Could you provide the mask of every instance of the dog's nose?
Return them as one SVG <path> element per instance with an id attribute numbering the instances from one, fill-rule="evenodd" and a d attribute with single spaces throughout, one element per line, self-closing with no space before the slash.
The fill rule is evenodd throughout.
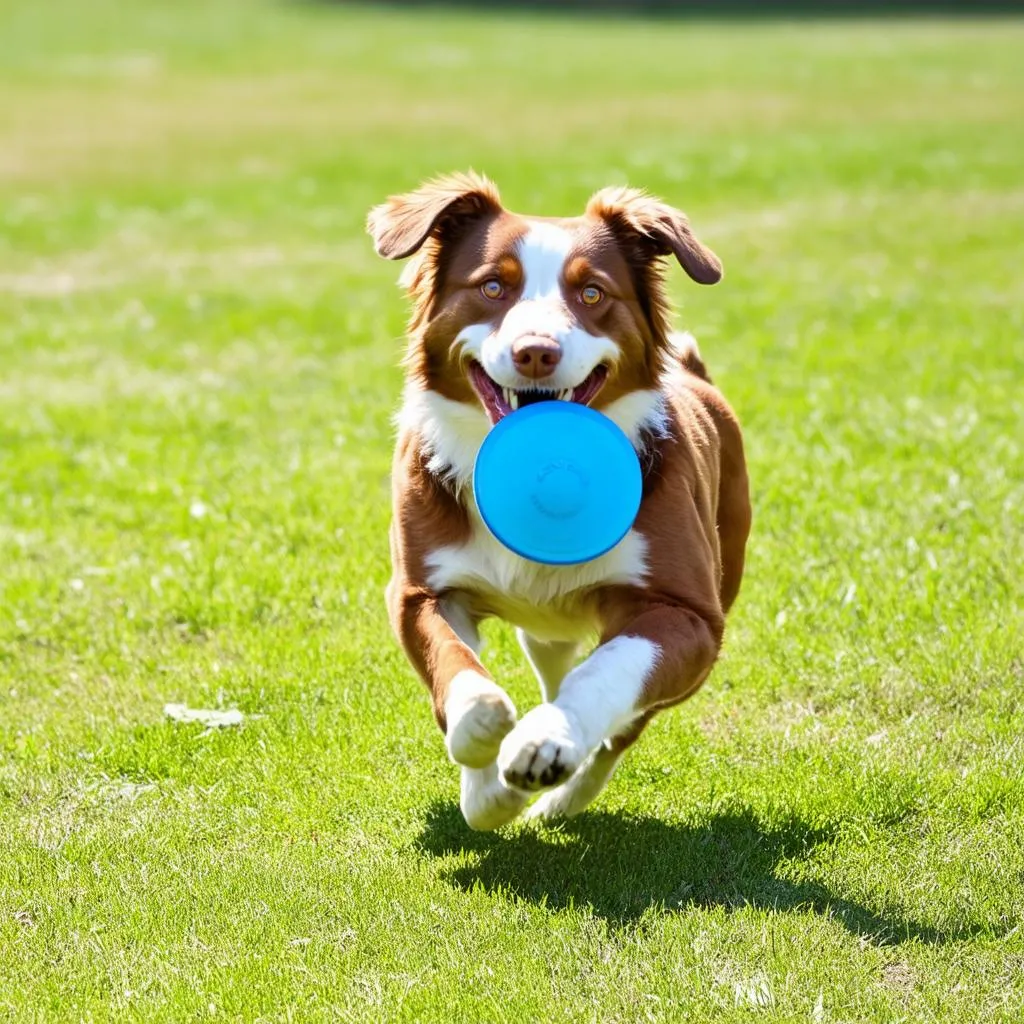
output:
<path id="1" fill-rule="evenodd" d="M 542 336 L 528 335 L 517 339 L 512 348 L 512 358 L 518 372 L 525 376 L 535 379 L 541 379 L 551 375 L 562 358 L 561 346 L 554 339 Z"/>

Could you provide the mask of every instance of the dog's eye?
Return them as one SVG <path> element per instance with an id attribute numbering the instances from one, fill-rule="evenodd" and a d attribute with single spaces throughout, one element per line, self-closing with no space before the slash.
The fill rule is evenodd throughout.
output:
<path id="1" fill-rule="evenodd" d="M 495 278 L 490 278 L 482 284 L 480 289 L 482 294 L 488 299 L 495 300 L 502 298 L 505 292 L 505 289 L 499 280 Z"/>
<path id="2" fill-rule="evenodd" d="M 602 290 L 596 286 L 590 285 L 582 289 L 580 293 L 580 298 L 584 305 L 593 306 L 601 302 L 604 296 Z"/>

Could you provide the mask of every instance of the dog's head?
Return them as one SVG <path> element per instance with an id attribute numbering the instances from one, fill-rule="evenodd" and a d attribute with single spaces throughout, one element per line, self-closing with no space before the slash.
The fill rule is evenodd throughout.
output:
<path id="1" fill-rule="evenodd" d="M 610 188 L 594 194 L 581 217 L 560 219 L 526 217 L 505 210 L 493 183 L 472 173 L 436 179 L 410 194 L 393 197 L 370 212 L 368 226 L 379 255 L 393 260 L 412 258 L 401 279 L 413 298 L 408 366 L 414 387 L 466 407 L 458 413 L 463 424 L 473 409 L 485 430 L 514 409 L 542 399 L 561 399 L 590 405 L 614 416 L 614 409 L 642 407 L 638 396 L 654 396 L 669 348 L 668 306 L 662 280 L 665 256 L 673 255 L 693 280 L 707 285 L 719 281 L 722 273 L 718 258 L 695 238 L 683 213 L 636 189 Z"/>

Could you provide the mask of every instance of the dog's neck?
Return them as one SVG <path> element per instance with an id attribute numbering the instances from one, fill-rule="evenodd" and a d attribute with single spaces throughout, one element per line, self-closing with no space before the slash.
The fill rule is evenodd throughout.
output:
<path id="1" fill-rule="evenodd" d="M 482 408 L 450 399 L 410 382 L 406 387 L 397 422 L 399 429 L 416 437 L 421 459 L 427 471 L 458 496 L 471 482 L 477 454 L 491 426 Z M 664 395 L 656 389 L 645 389 L 623 396 L 601 411 L 621 429 L 636 449 L 646 476 L 656 468 L 658 442 L 669 436 L 669 424 Z"/>

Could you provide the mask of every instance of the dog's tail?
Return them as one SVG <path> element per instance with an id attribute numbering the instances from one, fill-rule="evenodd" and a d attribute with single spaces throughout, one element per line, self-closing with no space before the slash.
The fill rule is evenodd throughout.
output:
<path id="1" fill-rule="evenodd" d="M 685 369 L 707 382 L 712 383 L 710 376 L 700 354 L 696 339 L 689 332 L 674 332 L 669 335 L 669 340 L 672 351 Z"/>

